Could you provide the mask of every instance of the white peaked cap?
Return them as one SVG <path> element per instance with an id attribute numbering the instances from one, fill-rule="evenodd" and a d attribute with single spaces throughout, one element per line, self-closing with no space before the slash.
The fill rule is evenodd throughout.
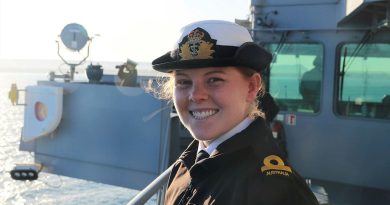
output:
<path id="1" fill-rule="evenodd" d="M 181 29 L 181 34 L 178 40 L 175 44 L 176 49 L 182 39 L 195 29 L 199 27 L 207 31 L 210 35 L 212 39 L 217 39 L 217 45 L 233 46 L 238 47 L 247 42 L 253 42 L 252 38 L 248 30 L 244 27 L 234 23 L 226 21 L 218 20 L 206 20 L 204 21 L 200 21 L 192 23 L 186 26 Z"/>
<path id="2" fill-rule="evenodd" d="M 189 69 L 207 67 L 224 67 L 231 66 L 251 68 L 258 72 L 268 67 L 272 59 L 272 55 L 258 44 L 254 43 L 248 30 L 244 27 L 231 22 L 218 20 L 206 20 L 192 23 L 187 25 L 181 29 L 177 40 L 172 50 L 156 59 L 152 62 L 153 68 L 158 71 L 165 72 L 171 72 L 176 69 Z"/>

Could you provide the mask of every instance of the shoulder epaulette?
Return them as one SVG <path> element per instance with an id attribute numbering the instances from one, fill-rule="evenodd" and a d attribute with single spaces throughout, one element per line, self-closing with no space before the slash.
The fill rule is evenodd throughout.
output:
<path id="1" fill-rule="evenodd" d="M 269 155 L 263 159 L 263 165 L 261 168 L 261 172 L 266 176 L 278 175 L 289 176 L 292 174 L 292 170 L 290 166 L 287 166 L 285 162 L 282 159 L 282 158 L 276 155 Z"/>

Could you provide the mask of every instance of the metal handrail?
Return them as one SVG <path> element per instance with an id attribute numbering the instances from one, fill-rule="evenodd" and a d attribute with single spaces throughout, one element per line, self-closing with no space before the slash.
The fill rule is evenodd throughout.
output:
<path id="1" fill-rule="evenodd" d="M 132 198 L 130 202 L 127 203 L 127 205 L 142 205 L 146 203 L 150 198 L 168 182 L 169 176 L 172 169 L 173 165 L 172 165 L 167 169 L 154 180 L 146 187 L 133 198 Z"/>
<path id="2" fill-rule="evenodd" d="M 146 203 L 150 198 L 160 190 L 164 188 L 164 185 L 166 185 L 173 167 L 173 165 L 172 165 L 168 168 L 156 178 L 147 186 L 133 198 L 132 198 L 130 202 L 127 203 L 127 205 L 142 205 Z M 168 121 L 165 136 L 166 141 L 165 139 L 162 149 L 168 151 L 163 153 L 161 166 L 159 170 L 164 170 L 167 165 L 168 167 L 170 144 L 169 142 L 171 138 L 170 131 L 171 125 L 171 121 L 173 118 L 177 118 L 177 116 L 171 116 L 171 120 Z M 165 190 L 164 190 L 160 192 L 158 197 L 157 202 L 159 205 L 163 205 L 164 203 L 164 196 Z M 168 108 L 167 107 L 171 108 L 171 106 L 168 106 L 162 109 Z"/>

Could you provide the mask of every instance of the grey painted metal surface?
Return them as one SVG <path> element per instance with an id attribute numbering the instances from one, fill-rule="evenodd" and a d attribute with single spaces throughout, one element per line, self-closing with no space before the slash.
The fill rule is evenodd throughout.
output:
<path id="1" fill-rule="evenodd" d="M 253 8 L 255 17 L 254 20 L 260 17 L 265 21 L 268 21 L 274 25 L 272 30 L 298 30 L 335 29 L 337 26 L 337 22 L 345 16 L 345 5 L 330 3 L 334 1 L 314 1 L 298 1 L 303 3 L 297 4 L 296 2 L 276 1 L 267 1 L 267 3 L 257 5 Z M 254 29 L 264 29 L 255 25 Z M 277 11 L 276 15 L 273 13 Z"/>
<path id="2" fill-rule="evenodd" d="M 146 93 L 141 88 L 119 87 L 108 85 L 71 83 L 39 82 L 39 85 L 59 86 L 65 89 L 63 114 L 60 124 L 56 130 L 48 136 L 36 139 L 34 149 L 36 162 L 43 164 L 47 172 L 136 189 L 143 188 L 167 168 L 169 147 L 169 126 L 171 107 L 167 102 L 158 100 Z"/>
<path id="3" fill-rule="evenodd" d="M 277 1 L 271 0 L 252 0 L 251 3 L 251 5 L 256 6 L 288 6 L 286 5 L 294 6 L 307 5 L 322 4 L 320 5 L 327 4 L 335 4 L 340 2 L 340 0 L 275 0 Z"/>
<path id="4" fill-rule="evenodd" d="M 288 33 L 285 43 L 310 42 L 321 43 L 324 47 L 324 63 L 323 84 L 321 98 L 321 111 L 317 114 L 282 111 L 283 115 L 292 114 L 296 115 L 296 125 L 285 125 L 289 158 L 292 163 L 304 177 L 349 185 L 386 190 L 390 190 L 390 179 L 387 174 L 390 169 L 390 134 L 390 120 L 359 118 L 353 118 L 337 115 L 335 106 L 337 95 L 338 75 L 337 46 L 347 42 L 359 43 L 368 29 L 375 29 L 378 22 L 373 21 L 369 26 L 365 24 L 359 25 L 345 24 L 339 28 L 338 23 L 344 19 L 347 14 L 346 7 L 346 1 L 314 1 L 300 1 L 300 5 L 287 1 L 252 1 L 254 5 L 253 19 L 262 18 L 263 21 L 268 13 L 267 21 L 272 23 L 271 27 L 263 26 L 255 23 L 253 30 L 255 41 L 262 44 L 267 43 L 279 43 L 282 35 Z M 388 28 L 377 33 L 371 42 L 390 42 L 390 31 Z M 362 1 L 360 10 L 368 4 L 380 2 L 384 3 L 388 1 Z M 370 15 L 376 14 L 374 9 Z M 384 7 L 374 7 L 380 9 Z"/>

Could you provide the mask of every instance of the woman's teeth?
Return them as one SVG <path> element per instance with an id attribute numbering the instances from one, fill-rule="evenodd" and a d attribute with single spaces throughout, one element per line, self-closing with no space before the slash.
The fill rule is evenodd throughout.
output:
<path id="1" fill-rule="evenodd" d="M 216 110 L 209 110 L 207 111 L 193 111 L 191 112 L 193 117 L 196 119 L 201 120 L 199 119 L 204 119 L 215 114 L 218 111 Z"/>

